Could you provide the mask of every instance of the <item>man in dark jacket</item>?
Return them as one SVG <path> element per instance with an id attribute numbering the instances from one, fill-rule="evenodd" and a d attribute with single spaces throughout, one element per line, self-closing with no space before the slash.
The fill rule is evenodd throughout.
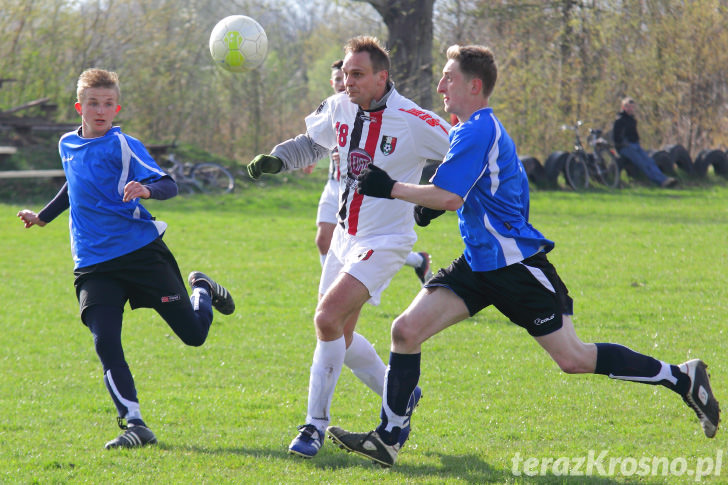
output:
<path id="1" fill-rule="evenodd" d="M 673 187 L 678 183 L 677 179 L 664 175 L 654 161 L 642 148 L 639 143 L 639 137 L 637 129 L 637 122 L 634 116 L 636 104 L 632 98 L 628 97 L 622 100 L 621 110 L 613 125 L 613 136 L 616 147 L 620 155 L 626 158 L 644 173 L 652 182 L 661 187 Z"/>

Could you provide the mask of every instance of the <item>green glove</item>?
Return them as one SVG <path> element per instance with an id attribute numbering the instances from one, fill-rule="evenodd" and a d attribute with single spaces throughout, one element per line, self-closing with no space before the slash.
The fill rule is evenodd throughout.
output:
<path id="1" fill-rule="evenodd" d="M 247 166 L 248 175 L 253 179 L 258 179 L 262 173 L 278 173 L 282 169 L 283 163 L 281 159 L 275 156 L 262 154 L 258 154 Z"/>

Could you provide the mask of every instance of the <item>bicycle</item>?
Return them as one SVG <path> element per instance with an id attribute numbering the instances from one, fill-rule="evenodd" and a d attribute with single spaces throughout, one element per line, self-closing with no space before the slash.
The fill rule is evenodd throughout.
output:
<path id="1" fill-rule="evenodd" d="M 567 183 L 575 190 L 583 190 L 588 188 L 591 180 L 610 188 L 618 188 L 620 181 L 620 167 L 617 160 L 618 156 L 607 140 L 602 137 L 602 130 L 590 128 L 587 142 L 593 153 L 586 152 L 580 138 L 579 129 L 584 123 L 580 120 L 574 125 L 562 125 L 561 129 L 574 131 L 575 137 L 574 150 L 567 157 L 564 168 Z"/>
<path id="2" fill-rule="evenodd" d="M 175 180 L 178 186 L 180 193 L 191 194 L 197 193 L 214 194 L 231 193 L 234 189 L 235 183 L 233 175 L 223 166 L 212 162 L 194 163 L 178 161 L 174 153 L 167 154 L 168 149 L 175 145 L 151 145 L 147 147 L 154 158 L 158 160 L 160 167 Z"/>

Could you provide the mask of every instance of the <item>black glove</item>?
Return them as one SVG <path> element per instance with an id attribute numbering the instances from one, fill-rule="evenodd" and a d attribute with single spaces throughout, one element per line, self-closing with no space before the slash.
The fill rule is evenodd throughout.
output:
<path id="1" fill-rule="evenodd" d="M 392 199 L 391 195 L 392 189 L 396 181 L 391 178 L 384 170 L 370 163 L 357 177 L 358 183 L 357 192 L 364 195 L 380 198 L 387 198 Z"/>
<path id="2" fill-rule="evenodd" d="M 429 225 L 430 221 L 438 217 L 446 212 L 446 210 L 437 210 L 426 207 L 420 205 L 416 205 L 414 209 L 414 217 L 416 222 L 418 226 L 424 227 Z"/>
<path id="3" fill-rule="evenodd" d="M 280 172 L 283 165 L 282 160 L 276 156 L 260 154 L 255 157 L 247 166 L 248 175 L 253 179 L 258 179 L 262 173 L 272 173 L 272 174 Z"/>

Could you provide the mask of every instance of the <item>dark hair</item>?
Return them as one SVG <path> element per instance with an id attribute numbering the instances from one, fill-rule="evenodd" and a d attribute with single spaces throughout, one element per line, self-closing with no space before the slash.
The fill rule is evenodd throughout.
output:
<path id="1" fill-rule="evenodd" d="M 330 66 L 332 70 L 341 70 L 343 65 L 343 61 L 344 60 L 340 59 L 331 64 L 331 66 Z"/>
<path id="2" fill-rule="evenodd" d="M 477 78 L 481 80 L 483 84 L 483 97 L 489 98 L 496 84 L 497 76 L 497 66 L 492 51 L 488 48 L 483 46 L 475 45 L 462 46 L 458 45 L 452 45 L 447 50 L 447 58 L 458 62 L 460 70 L 469 78 Z"/>
<path id="3" fill-rule="evenodd" d="M 376 37 L 368 36 L 359 36 L 351 39 L 345 44 L 344 49 L 347 54 L 353 53 L 368 52 L 371 60 L 373 71 L 378 72 L 383 70 L 390 71 L 390 62 L 389 53 L 385 48 L 381 46 L 379 41 Z"/>

